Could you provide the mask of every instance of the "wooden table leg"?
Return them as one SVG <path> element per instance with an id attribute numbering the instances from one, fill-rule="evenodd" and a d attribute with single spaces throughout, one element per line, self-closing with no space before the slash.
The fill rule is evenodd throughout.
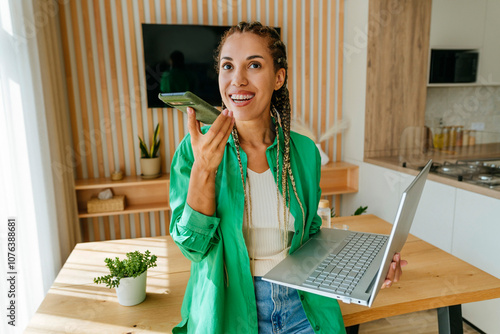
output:
<path id="1" fill-rule="evenodd" d="M 457 305 L 451 306 L 446 307 L 438 308 L 438 316 L 439 334 L 463 334 L 463 321 L 462 317 L 461 304 Z"/>
<path id="2" fill-rule="evenodd" d="M 345 328 L 346 330 L 346 334 L 358 334 L 359 328 L 359 324 L 355 325 L 353 325 Z"/>

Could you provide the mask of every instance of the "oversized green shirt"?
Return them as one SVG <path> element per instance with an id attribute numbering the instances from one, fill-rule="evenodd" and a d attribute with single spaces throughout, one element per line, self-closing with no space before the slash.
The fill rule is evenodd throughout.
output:
<path id="1" fill-rule="evenodd" d="M 244 191 L 234 142 L 231 136 L 226 144 L 224 155 L 216 174 L 216 213 L 212 216 L 206 216 L 192 209 L 186 202 L 191 170 L 194 159 L 189 135 L 187 135 L 176 150 L 171 166 L 170 183 L 170 205 L 172 212 L 170 232 L 173 239 L 187 258 L 192 261 L 190 278 L 187 286 L 181 311 L 183 321 L 174 329 L 172 333 L 258 333 L 258 325 L 253 280 L 250 269 L 250 261 L 243 234 Z M 305 213 L 305 230 L 303 226 L 303 218 L 301 210 L 292 189 L 290 195 L 290 210 L 295 219 L 295 233 L 292 239 L 290 253 L 300 247 L 303 232 L 303 242 L 319 230 L 321 223 L 317 210 L 321 194 L 320 183 L 320 156 L 314 143 L 308 138 L 292 132 L 290 143 L 291 167 L 297 191 Z M 345 332 L 343 321 L 339 306 L 336 300 L 298 290 L 307 317 L 315 332 L 331 334 Z M 276 163 L 277 139 L 266 151 L 267 160 L 276 181 L 277 168 Z M 247 156 L 241 148 L 240 153 L 246 183 Z M 283 135 L 280 129 L 280 151 L 283 147 L 282 140 Z M 208 131 L 208 127 L 203 127 L 202 132 Z"/>

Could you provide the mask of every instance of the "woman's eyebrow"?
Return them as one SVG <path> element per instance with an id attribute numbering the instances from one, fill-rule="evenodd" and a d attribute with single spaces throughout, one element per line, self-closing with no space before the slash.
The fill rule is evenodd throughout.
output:
<path id="1" fill-rule="evenodd" d="M 247 57 L 247 60 L 250 60 L 258 58 L 264 59 L 264 57 L 260 55 L 254 55 Z"/>
<path id="2" fill-rule="evenodd" d="M 264 59 L 264 57 L 260 55 L 252 55 L 245 58 L 248 60 L 256 59 L 257 58 Z M 225 56 L 221 57 L 221 60 L 226 60 L 233 61 L 233 58 L 232 58 L 228 56 Z"/>

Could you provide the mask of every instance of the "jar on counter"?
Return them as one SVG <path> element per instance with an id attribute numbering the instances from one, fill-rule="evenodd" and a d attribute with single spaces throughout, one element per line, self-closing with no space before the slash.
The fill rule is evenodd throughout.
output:
<path id="1" fill-rule="evenodd" d="M 460 147 L 463 145 L 463 126 L 458 126 L 456 130 L 456 137 L 455 146 Z"/>
<path id="2" fill-rule="evenodd" d="M 435 149 L 442 149 L 443 147 L 443 129 L 442 127 L 438 127 L 433 129 L 433 145 Z"/>
<path id="3" fill-rule="evenodd" d="M 329 200 L 325 199 L 321 199 L 319 203 L 317 214 L 321 217 L 322 223 L 322 227 L 331 228 L 331 211 L 330 207 Z"/>
<path id="4" fill-rule="evenodd" d="M 457 127 L 453 126 L 452 125 L 449 129 L 449 147 L 454 147 L 456 143 L 456 131 Z"/>
<path id="5" fill-rule="evenodd" d="M 464 146 L 468 146 L 469 144 L 469 142 L 470 130 L 464 130 L 463 132 L 463 136 L 462 145 Z"/>
<path id="6" fill-rule="evenodd" d="M 474 130 L 470 130 L 468 144 L 469 142 L 469 146 L 474 146 L 476 143 L 476 132 Z"/>
<path id="7" fill-rule="evenodd" d="M 443 128 L 443 148 L 447 148 L 449 146 L 450 140 L 450 127 L 447 126 Z"/>

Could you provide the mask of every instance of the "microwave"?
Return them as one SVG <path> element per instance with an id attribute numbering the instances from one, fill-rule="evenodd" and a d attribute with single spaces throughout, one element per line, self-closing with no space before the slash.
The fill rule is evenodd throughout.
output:
<path id="1" fill-rule="evenodd" d="M 479 53 L 475 50 L 454 50 L 432 49 L 431 51 L 429 83 L 472 83 L 476 81 Z"/>

